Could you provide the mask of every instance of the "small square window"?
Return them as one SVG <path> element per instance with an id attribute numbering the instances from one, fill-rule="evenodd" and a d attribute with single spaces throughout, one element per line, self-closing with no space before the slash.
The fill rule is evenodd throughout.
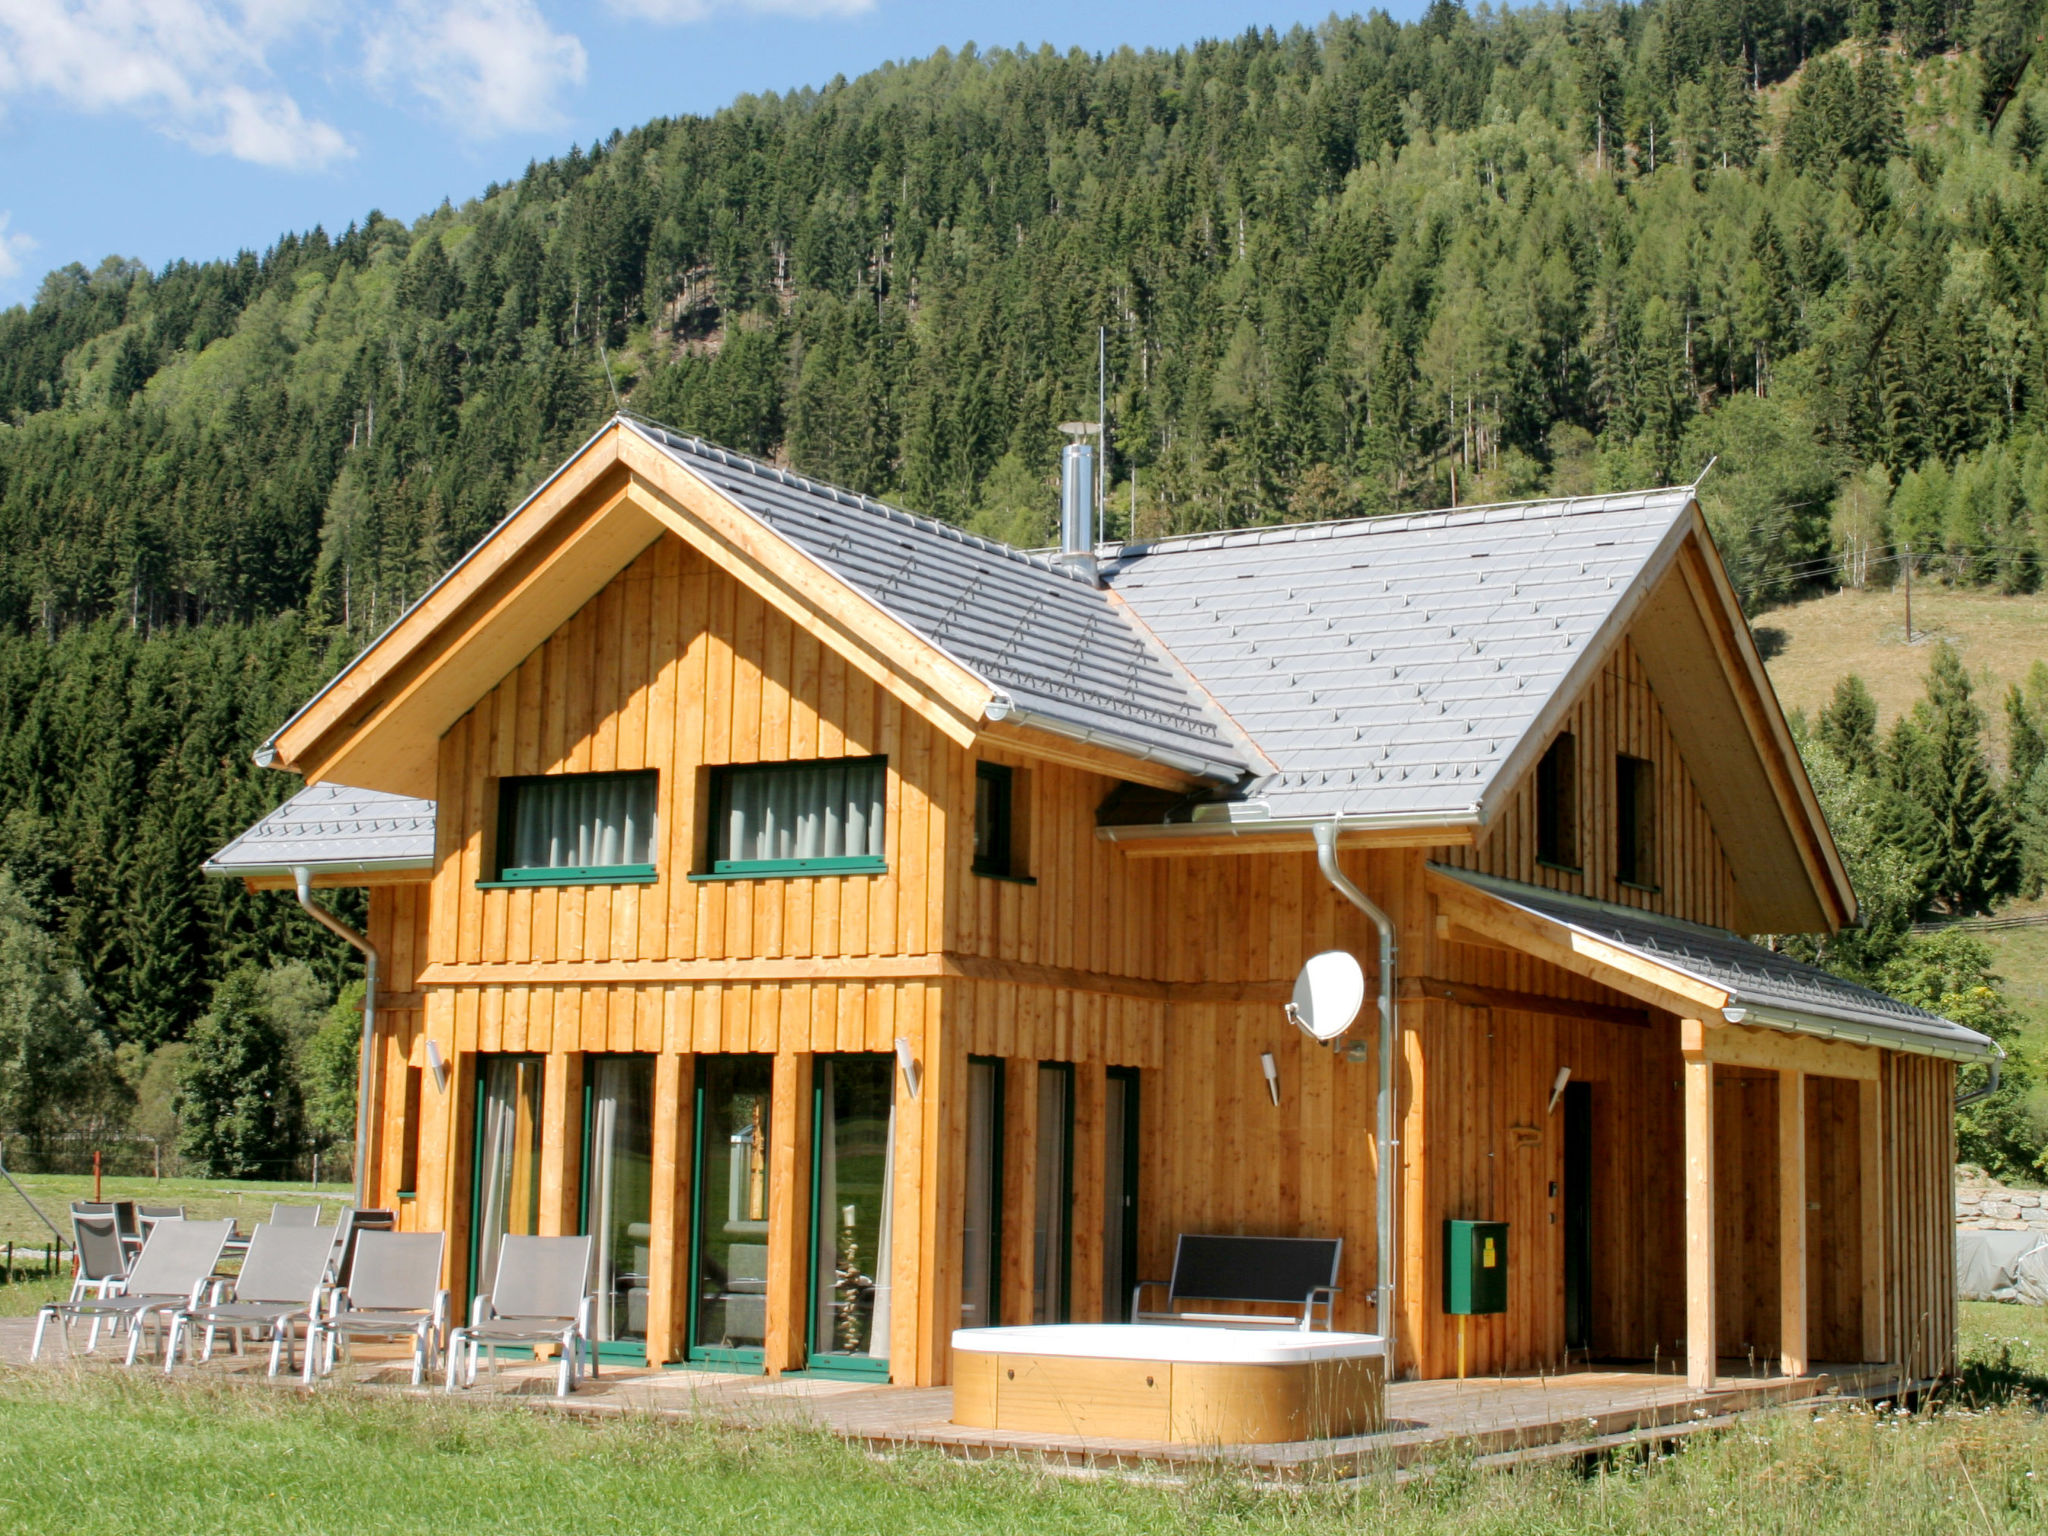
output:
<path id="1" fill-rule="evenodd" d="M 1655 770 L 1652 761 L 1623 754 L 1616 757 L 1616 879 L 1625 884 L 1650 888 L 1657 882 L 1654 856 L 1655 834 Z"/>
<path id="2" fill-rule="evenodd" d="M 1023 771 L 996 763 L 978 762 L 977 767 L 973 857 L 972 870 L 979 875 L 1016 880 L 1028 880 L 1027 827 L 1024 815 L 1024 790 L 1027 779 Z"/>
<path id="3" fill-rule="evenodd" d="M 1538 764 L 1536 804 L 1537 857 L 1540 863 L 1576 872 L 1579 868 L 1576 751 L 1575 735 L 1569 731 L 1558 734 Z"/>
<path id="4" fill-rule="evenodd" d="M 714 876 L 881 873 L 886 870 L 885 833 L 886 759 L 873 757 L 723 767 L 711 770 L 710 873 Z"/>
<path id="5" fill-rule="evenodd" d="M 498 883 L 518 885 L 652 881 L 655 877 L 657 775 L 653 770 L 509 778 L 499 781 Z"/>

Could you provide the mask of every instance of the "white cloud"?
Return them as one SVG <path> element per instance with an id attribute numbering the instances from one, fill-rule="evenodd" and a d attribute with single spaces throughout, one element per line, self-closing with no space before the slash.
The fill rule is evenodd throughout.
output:
<path id="1" fill-rule="evenodd" d="M 292 96 L 276 83 L 267 56 L 272 47 L 305 31 L 319 13 L 305 0 L 70 0 L 0 0 L 0 96 L 47 94 L 80 111 L 128 113 L 194 148 L 284 169 L 319 169 L 354 153 L 343 134 L 328 123 L 308 119 Z"/>
<path id="2" fill-rule="evenodd" d="M 25 234 L 10 234 L 8 228 L 12 213 L 0 210 L 0 283 L 11 281 L 21 276 L 23 259 L 36 247 L 37 241 Z"/>
<path id="3" fill-rule="evenodd" d="M 735 9 L 756 13 L 790 15 L 809 18 L 858 15 L 872 10 L 877 0 L 607 0 L 610 9 L 623 16 L 660 23 L 680 24 L 701 21 L 716 11 Z"/>
<path id="4" fill-rule="evenodd" d="M 458 131 L 473 138 L 547 125 L 560 120 L 558 97 L 565 88 L 583 84 L 588 58 L 575 35 L 553 32 L 533 0 L 398 0 L 383 19 L 371 25 L 365 40 L 365 66 L 370 78 L 381 85 L 406 87 L 428 100 Z"/>

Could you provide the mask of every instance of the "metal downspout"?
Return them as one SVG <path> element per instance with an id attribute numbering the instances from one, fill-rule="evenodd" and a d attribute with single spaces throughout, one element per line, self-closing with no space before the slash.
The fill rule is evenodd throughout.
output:
<path id="1" fill-rule="evenodd" d="M 379 983 L 379 955 L 370 941 L 311 900 L 310 869 L 302 866 L 292 868 L 298 903 L 308 915 L 351 945 L 365 957 L 366 986 L 359 1056 L 358 1089 L 352 1202 L 358 1209 L 365 1205 L 365 1187 L 372 1111 L 371 1086 L 376 1000 Z"/>
<path id="2" fill-rule="evenodd" d="M 1395 1059 L 1398 1029 L 1395 1001 L 1396 944 L 1392 920 L 1342 872 L 1337 859 L 1338 821 L 1334 817 L 1312 827 L 1319 867 L 1328 884 L 1372 921 L 1379 934 L 1379 1004 L 1378 1089 L 1376 1103 L 1376 1137 L 1380 1153 L 1376 1187 L 1376 1268 L 1375 1305 L 1378 1330 L 1384 1339 L 1389 1378 L 1396 1371 L 1396 1239 L 1398 1189 L 1400 1178 L 1400 1141 L 1396 1134 Z"/>
<path id="3" fill-rule="evenodd" d="M 1958 1109 L 1996 1094 L 2001 1087 L 2002 1067 L 2005 1055 L 2002 1050 L 1987 1060 L 1987 1080 L 1984 1087 L 1959 1094 L 1953 1099 L 1953 1107 Z"/>

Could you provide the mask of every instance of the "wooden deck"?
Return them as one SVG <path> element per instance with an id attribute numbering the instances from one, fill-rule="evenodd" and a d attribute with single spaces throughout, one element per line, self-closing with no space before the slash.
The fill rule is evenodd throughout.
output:
<path id="1" fill-rule="evenodd" d="M 1495 1460 L 1590 1452 L 1635 1441 L 1681 1436 L 1750 1412 L 1812 1402 L 1890 1397 L 1919 1386 L 1882 1367 L 1819 1368 L 1802 1378 L 1738 1375 L 1733 1361 L 1711 1392 L 1689 1390 L 1682 1374 L 1621 1369 L 1391 1384 L 1388 1389 L 1389 1428 L 1376 1434 L 1295 1444 L 1194 1446 L 977 1429 L 951 1424 L 951 1388 L 900 1387 L 808 1376 L 766 1377 L 697 1370 L 608 1369 L 564 1402 L 553 1397 L 554 1369 L 544 1364 L 510 1362 L 458 1398 L 473 1403 L 505 1402 L 599 1417 L 631 1413 L 706 1419 L 737 1427 L 817 1428 L 884 1451 L 914 1444 L 969 1459 L 1017 1456 L 1061 1467 L 1162 1472 L 1225 1461 L 1275 1477 L 1348 1477 L 1412 1469 L 1450 1451 Z M 394 1359 L 365 1353 L 339 1376 L 366 1389 L 410 1395 L 408 1371 Z M 180 1369 L 180 1375 L 264 1382 L 262 1354 Z M 26 1364 L 31 1327 L 29 1319 L 0 1319 L 0 1364 Z M 79 1362 L 93 1369 L 119 1369 L 119 1352 L 104 1348 Z M 39 1369 L 70 1369 L 60 1343 L 53 1340 Z"/>

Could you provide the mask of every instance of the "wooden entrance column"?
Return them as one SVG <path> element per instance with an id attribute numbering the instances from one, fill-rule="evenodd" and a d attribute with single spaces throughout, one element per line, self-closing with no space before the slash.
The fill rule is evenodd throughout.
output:
<path id="1" fill-rule="evenodd" d="M 1716 1306 L 1713 1063 L 1707 1052 L 1707 1027 L 1702 1020 L 1688 1018 L 1681 1021 L 1685 1171 L 1685 1254 L 1687 1381 L 1692 1390 L 1710 1390 L 1715 1383 L 1718 1353 Z"/>
<path id="2" fill-rule="evenodd" d="M 1778 1073 L 1779 1235 L 1780 1279 L 1780 1347 L 1782 1372 L 1789 1377 L 1805 1376 L 1809 1368 L 1807 1226 L 1806 1073 L 1795 1068 L 1783 1068 Z"/>

